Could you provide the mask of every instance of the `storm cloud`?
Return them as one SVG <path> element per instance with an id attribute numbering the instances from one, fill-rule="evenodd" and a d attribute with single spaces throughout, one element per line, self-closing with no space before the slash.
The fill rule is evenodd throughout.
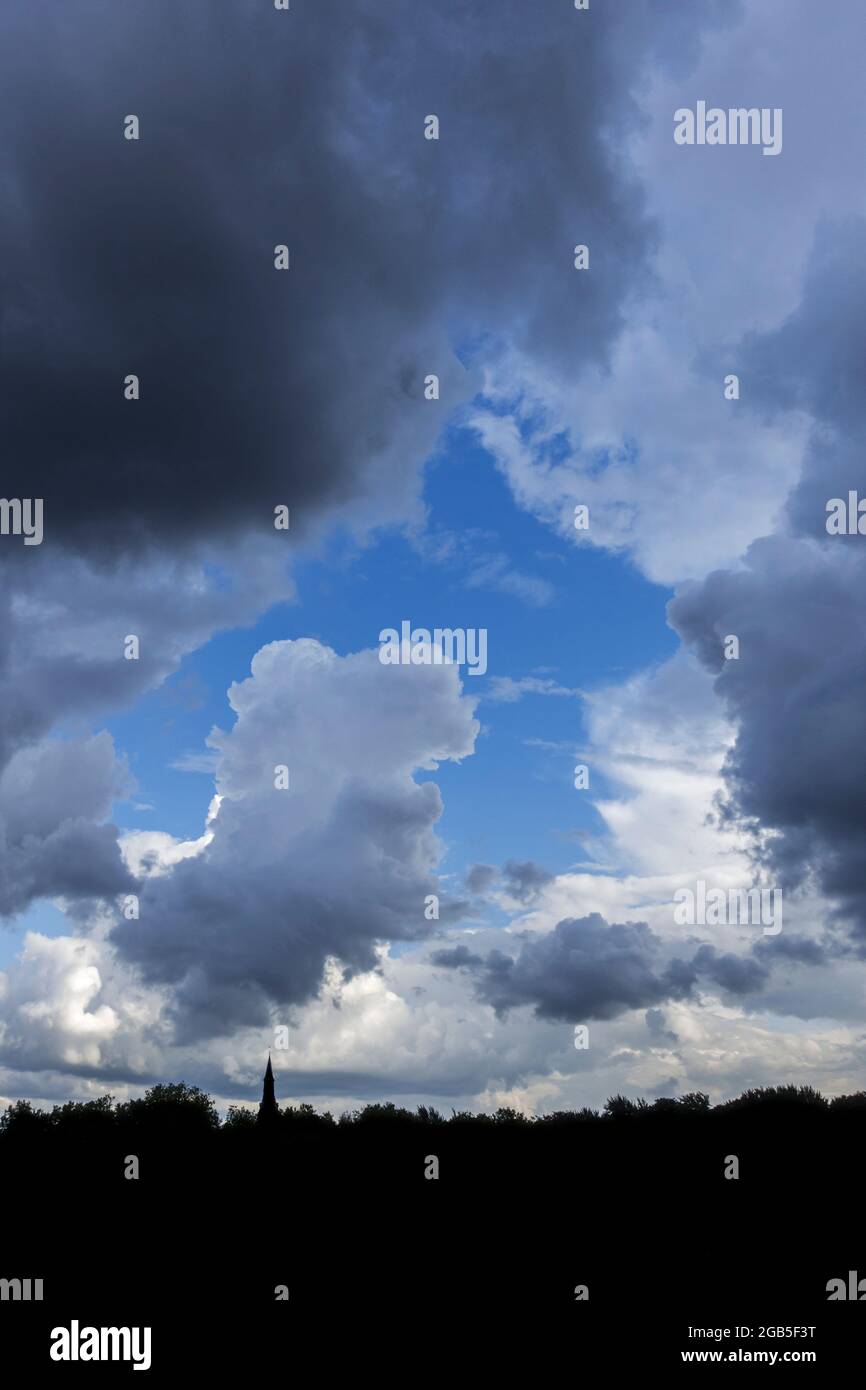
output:
<path id="1" fill-rule="evenodd" d="M 525 941 L 514 958 L 499 950 L 490 951 L 476 980 L 477 995 L 501 1016 L 517 1006 L 531 1004 L 540 1019 L 570 1022 L 613 1018 L 626 1010 L 656 1006 L 666 1000 L 689 997 L 695 983 L 696 973 L 687 963 L 676 960 L 660 966 L 661 943 L 645 922 L 608 924 L 600 914 L 594 913 L 580 919 L 564 919 L 548 934 Z"/>
<path id="2" fill-rule="evenodd" d="M 654 237 L 618 143 L 638 117 L 627 90 L 642 62 L 694 53 L 700 30 L 650 3 L 636 3 L 627 18 L 601 9 L 588 25 L 567 6 L 528 7 L 520 0 L 482 0 L 450 6 L 368 0 L 348 6 L 324 0 L 283 15 L 255 0 L 214 9 L 209 0 L 118 5 L 111 0 L 83 0 L 72 9 L 7 8 L 0 23 L 0 119 L 7 134 L 0 171 L 8 194 L 0 232 L 3 302 L 5 495 L 44 497 L 46 541 L 85 549 L 102 560 L 150 544 L 177 546 L 251 527 L 273 542 L 273 507 L 288 504 L 301 534 L 326 510 L 341 507 L 368 523 L 401 517 L 417 497 L 417 474 L 449 412 L 475 389 L 457 352 L 477 335 L 507 336 L 534 355 L 578 362 L 603 356 L 622 322 L 625 297 L 639 284 Z M 579 241 L 593 245 L 593 274 L 575 275 L 572 248 Z M 427 373 L 441 376 L 441 402 L 423 398 Z M 423 139 L 428 112 L 442 122 L 439 141 Z M 124 378 L 140 377 L 140 401 L 124 400 Z M 274 247 L 289 247 L 290 269 L 274 270 Z M 140 139 L 123 138 L 127 113 L 140 119 Z"/>
<path id="3" fill-rule="evenodd" d="M 866 356 L 866 223 L 825 224 L 818 232 L 800 306 L 776 331 L 747 340 L 744 361 L 754 373 L 752 409 L 768 413 L 801 410 L 813 420 L 801 478 L 790 498 L 778 532 L 753 543 L 739 569 L 713 572 L 702 582 L 684 586 L 669 606 L 669 621 L 716 677 L 715 685 L 738 732 L 725 766 L 728 814 L 765 833 L 760 851 L 783 885 L 791 889 L 814 882 L 852 924 L 862 949 L 866 949 L 866 660 L 863 609 L 866 592 L 866 539 L 859 535 L 827 535 L 827 501 L 866 493 L 866 406 L 861 389 Z M 728 633 L 739 636 L 739 660 L 724 660 L 723 641 Z"/>

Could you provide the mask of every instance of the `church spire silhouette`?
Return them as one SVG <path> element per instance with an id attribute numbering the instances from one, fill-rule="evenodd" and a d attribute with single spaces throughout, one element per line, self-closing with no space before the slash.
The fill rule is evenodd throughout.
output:
<path id="1" fill-rule="evenodd" d="M 257 1116 L 257 1125 L 271 1124 L 279 1118 L 279 1108 L 276 1098 L 273 1071 L 269 1052 L 266 1071 L 264 1077 L 263 1092 Z"/>

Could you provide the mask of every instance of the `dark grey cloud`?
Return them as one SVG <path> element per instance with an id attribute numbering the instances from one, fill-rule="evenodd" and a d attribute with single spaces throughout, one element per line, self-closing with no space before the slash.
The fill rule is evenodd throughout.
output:
<path id="1" fill-rule="evenodd" d="M 866 793 L 864 789 L 866 718 L 862 697 L 866 675 L 866 646 L 862 634 L 862 597 L 866 589 L 866 557 L 812 542 L 773 536 L 752 545 L 742 571 L 711 574 L 705 582 L 682 592 L 668 607 L 672 623 L 711 669 L 719 671 L 715 684 L 737 726 L 737 737 L 725 764 L 729 812 L 776 834 L 766 842 L 765 855 L 782 885 L 790 890 L 815 878 L 826 894 L 845 900 L 854 916 L 866 924 Z M 740 638 L 740 660 L 720 661 L 722 637 L 735 632 Z"/>
<path id="2" fill-rule="evenodd" d="M 812 421 L 800 478 L 786 502 L 783 516 L 788 530 L 795 535 L 812 537 L 826 544 L 827 501 L 834 497 L 847 499 L 850 488 L 866 494 L 866 395 L 862 389 L 866 364 L 866 331 L 862 322 L 866 301 L 866 218 L 851 215 L 843 219 L 824 219 L 817 225 L 805 269 L 800 304 L 776 330 L 748 335 L 736 354 L 742 370 L 744 407 L 770 417 L 793 411 L 803 412 Z M 833 536 L 828 554 L 836 561 L 844 549 L 862 557 L 862 536 Z"/>
<path id="3" fill-rule="evenodd" d="M 108 899 L 122 892 L 133 892 L 136 884 L 121 859 L 115 827 L 106 821 L 114 797 L 123 794 L 129 781 L 124 764 L 117 760 L 111 738 L 105 732 L 92 738 L 67 741 L 52 740 L 20 751 L 9 762 L 0 776 L 0 917 L 21 913 L 35 898 L 59 896 L 73 900 Z"/>
<path id="4" fill-rule="evenodd" d="M 267 1023 L 272 1006 L 303 1005 L 318 996 L 328 958 L 337 959 L 346 976 L 379 968 L 374 946 L 381 940 L 422 940 L 431 929 L 423 914 L 424 896 L 437 890 L 436 879 L 424 873 L 423 856 L 442 808 L 437 787 L 427 783 L 399 795 L 355 789 L 338 801 L 327 821 L 287 846 L 278 840 L 270 860 L 238 858 L 238 849 L 253 829 L 241 824 L 245 813 L 228 806 L 216 827 L 216 842 L 200 858 L 179 863 L 168 878 L 151 880 L 142 887 L 141 921 L 121 921 L 111 936 L 123 959 L 137 966 L 144 983 L 172 985 L 171 1015 L 178 1043 Z M 260 815 L 258 833 L 274 833 L 267 814 Z"/>
<path id="5" fill-rule="evenodd" d="M 850 216 L 843 219 L 824 218 L 818 223 L 805 267 L 800 304 L 776 330 L 748 335 L 738 351 L 744 385 L 743 401 L 759 410 L 774 412 L 798 409 L 810 414 L 819 428 L 828 428 L 846 437 L 866 425 L 866 404 L 861 386 L 866 365 L 866 342 L 860 309 L 866 300 L 866 223 L 862 217 Z M 803 490 L 811 481 L 808 468 L 795 497 L 793 513 L 807 534 L 824 533 L 823 504 L 818 527 L 802 508 Z M 833 481 L 832 460 L 825 457 L 824 482 Z M 841 483 L 848 475 L 835 473 Z M 832 463 L 829 478 L 826 472 L 826 463 Z"/>
<path id="6" fill-rule="evenodd" d="M 834 900 L 866 943 L 866 645 L 863 598 L 866 593 L 866 536 L 828 536 L 826 503 L 832 497 L 866 496 L 866 403 L 862 387 L 866 352 L 866 222 L 859 220 L 819 227 L 799 307 L 777 331 L 750 337 L 743 349 L 743 380 L 749 384 L 750 408 L 770 414 L 799 409 L 812 417 L 813 426 L 799 483 L 791 496 L 780 533 L 753 543 L 740 569 L 712 573 L 703 582 L 683 587 L 669 606 L 669 621 L 716 676 L 716 686 L 738 731 L 725 768 L 728 813 L 773 834 L 765 843 L 763 855 L 785 888 L 813 883 Z M 721 648 L 727 633 L 740 637 L 740 660 L 724 661 Z"/>
<path id="7" fill-rule="evenodd" d="M 42 738 L 58 721 L 84 721 L 132 703 L 176 669 L 185 653 L 205 643 L 219 627 L 246 623 L 276 598 L 290 599 L 294 590 L 276 556 L 261 555 L 255 543 L 201 550 L 181 557 L 124 558 L 116 563 L 109 576 L 81 556 L 46 551 L 41 568 L 29 561 L 28 554 L 6 552 L 7 564 L 1 564 L 8 538 L 0 538 L 0 763 L 0 769 L 14 752 Z M 140 643 L 138 660 L 124 659 L 124 638 L 135 633 Z"/>
<path id="8" fill-rule="evenodd" d="M 845 943 L 829 942 L 783 931 L 777 936 L 760 938 L 753 947 L 753 952 L 769 964 L 779 961 L 812 966 L 825 966 L 836 955 L 844 953 Z"/>
<path id="9" fill-rule="evenodd" d="M 459 945 L 452 948 L 443 948 L 433 951 L 430 957 L 431 963 L 437 966 L 453 969 L 469 968 L 483 965 L 484 957 L 470 951 L 465 945 Z"/>
<path id="10" fill-rule="evenodd" d="M 513 897 L 523 902 L 529 902 L 537 896 L 546 884 L 553 880 L 554 875 L 533 861 L 519 861 L 508 860 L 504 867 L 507 892 Z"/>
<path id="11" fill-rule="evenodd" d="M 328 508 L 365 500 L 394 516 L 412 498 L 417 472 L 450 408 L 472 389 L 454 349 L 479 335 L 508 336 L 539 358 L 602 359 L 623 320 L 624 298 L 642 282 L 653 236 L 619 142 L 638 117 L 627 88 L 661 55 L 694 53 L 701 29 L 646 0 L 625 17 L 612 6 L 583 17 L 567 5 L 534 7 L 512 0 L 424 6 L 409 0 L 361 0 L 351 6 L 321 0 L 284 15 L 251 0 L 222 7 L 216 23 L 210 0 L 119 5 L 112 0 L 81 0 L 75 7 L 7 7 L 0 21 L 0 120 L 6 133 L 1 169 L 7 194 L 0 228 L 5 386 L 2 409 L 5 495 L 44 497 L 46 535 L 105 558 L 152 542 L 176 547 L 250 525 L 279 545 L 269 525 L 275 503 L 289 503 L 299 531 Z M 577 276 L 570 261 L 577 240 L 592 246 L 593 273 Z M 428 371 L 444 380 L 440 406 L 422 398 Z M 122 379 L 132 371 L 141 378 L 141 401 L 123 400 Z M 440 142 L 422 139 L 426 114 L 441 118 Z M 274 271 L 273 247 L 290 247 L 291 270 Z M 141 118 L 139 141 L 122 138 L 126 114 Z"/>
<path id="12" fill-rule="evenodd" d="M 646 1027 L 653 1039 L 677 1042 L 677 1035 L 666 1029 L 662 1005 L 669 1001 L 693 999 L 698 989 L 714 987 L 737 999 L 763 992 L 771 977 L 771 959 L 722 953 L 708 943 L 699 944 L 690 960 L 671 956 L 670 949 L 645 923 L 608 923 L 598 912 L 579 919 L 565 919 L 544 935 L 523 932 L 515 955 L 495 948 L 482 958 L 463 944 L 438 951 L 431 957 L 434 963 L 470 971 L 477 996 L 503 1017 L 514 1008 L 531 1004 L 537 1018 L 574 1023 L 613 1018 L 628 1010 L 644 1008 Z"/>
<path id="13" fill-rule="evenodd" d="M 487 891 L 496 878 L 498 872 L 495 866 L 479 863 L 471 865 L 465 877 L 465 890 L 471 894 L 481 894 Z"/>
<path id="14" fill-rule="evenodd" d="M 475 980 L 478 996 L 503 1017 L 510 1009 L 531 1003 L 538 1018 L 576 1023 L 593 1019 L 610 1019 L 627 1010 L 658 1005 L 668 999 L 689 997 L 697 978 L 693 969 L 681 960 L 660 966 L 661 942 L 645 923 L 609 924 L 597 912 L 580 919 L 565 919 L 547 934 L 525 940 L 515 957 L 496 950 L 489 953 Z"/>
<path id="15" fill-rule="evenodd" d="M 646 1011 L 645 1020 L 648 1032 L 652 1038 L 661 1041 L 678 1042 L 677 1034 L 667 1028 L 665 1016 L 662 1009 L 652 1008 Z"/>
<path id="16" fill-rule="evenodd" d="M 21 912 L 35 898 L 60 896 L 73 899 L 108 899 L 122 892 L 133 892 L 136 884 L 124 866 L 118 848 L 116 827 L 110 824 L 98 825 L 78 817 L 62 824 L 37 845 L 28 845 L 7 856 L 1 880 L 0 906 L 3 916 Z"/>
<path id="17" fill-rule="evenodd" d="M 734 995 L 748 995 L 760 991 L 769 979 L 770 971 L 767 965 L 752 956 L 741 956 L 730 953 L 720 953 L 710 945 L 704 944 L 698 949 L 691 964 L 705 980 L 717 985 L 727 993 Z"/>
<path id="18" fill-rule="evenodd" d="M 678 1090 L 680 1086 L 680 1080 L 676 1077 L 671 1077 L 650 1088 L 646 1094 L 661 1099 L 668 1098 L 672 1093 Z"/>

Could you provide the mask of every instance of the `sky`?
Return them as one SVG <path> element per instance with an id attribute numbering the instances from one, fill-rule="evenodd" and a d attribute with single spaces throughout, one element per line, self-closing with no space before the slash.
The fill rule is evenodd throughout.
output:
<path id="1" fill-rule="evenodd" d="M 77 0 L 53 11 L 11 6 L 0 16 L 0 400 L 4 497 L 44 499 L 43 543 L 0 534 L 0 1103 L 137 1096 L 158 1080 L 186 1079 L 226 1106 L 256 1101 L 269 1048 L 280 1098 L 341 1112 L 372 1100 L 533 1114 L 602 1104 L 609 1095 L 730 1097 L 753 1085 L 811 1084 L 831 1096 L 863 1089 L 866 1054 L 866 748 L 863 536 L 827 533 L 827 501 L 865 491 L 866 194 L 857 176 L 866 132 L 857 79 L 866 21 L 847 0 L 701 0 L 538 1 L 296 0 L 286 12 L 263 0 Z M 677 144 L 675 112 L 698 106 L 782 111 L 781 146 Z M 379 635 L 402 624 L 486 634 L 486 663 L 385 664 Z M 785 903 L 779 932 L 750 920 L 678 921 L 677 893 L 772 887 Z"/>

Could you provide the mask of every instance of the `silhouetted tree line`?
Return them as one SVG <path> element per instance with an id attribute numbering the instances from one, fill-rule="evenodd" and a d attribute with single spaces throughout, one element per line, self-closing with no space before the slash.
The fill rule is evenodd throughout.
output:
<path id="1" fill-rule="evenodd" d="M 622 1259 L 647 1246 L 654 1271 L 680 1243 L 668 1241 L 672 1230 L 692 1235 L 708 1219 L 719 1229 L 701 1276 L 739 1285 L 750 1266 L 742 1242 L 756 1231 L 796 1290 L 854 1267 L 847 1210 L 828 1221 L 823 1213 L 835 1194 L 859 1192 L 866 1153 L 866 1092 L 828 1099 L 807 1085 L 756 1088 L 717 1106 L 702 1092 L 649 1101 L 614 1094 L 601 1109 L 558 1110 L 532 1119 L 507 1106 L 490 1113 L 388 1103 L 362 1105 L 337 1117 L 307 1104 L 284 1105 L 260 1123 L 257 1108 L 233 1104 L 223 1117 L 205 1091 L 181 1082 L 152 1086 L 143 1097 L 119 1102 L 109 1096 L 42 1109 L 18 1100 L 0 1118 L 0 1181 L 6 1246 L 10 1223 L 19 1223 L 19 1264 L 70 1287 L 82 1262 L 106 1280 L 134 1243 L 133 1272 L 157 1264 L 156 1287 L 175 1278 L 177 1306 L 184 1305 L 191 1281 L 210 1293 L 221 1277 L 234 1299 L 248 1283 L 250 1299 L 273 1302 L 273 1286 L 285 1283 L 312 1314 L 345 1286 L 354 1300 L 386 1294 L 390 1303 L 437 1297 L 474 1307 L 479 1291 L 520 1288 L 521 1307 L 536 1296 L 544 1307 L 571 1306 L 574 1286 L 589 1274 L 593 1287 L 614 1287 Z M 94 1237 L 89 1248 L 66 1236 L 80 1218 Z M 807 1244 L 823 1241 L 822 1253 L 807 1255 Z"/>
<path id="2" fill-rule="evenodd" d="M 693 1120 L 698 1117 L 745 1115 L 774 1119 L 856 1112 L 866 1117 L 866 1091 L 827 1099 L 810 1086 L 786 1086 L 749 1089 L 740 1096 L 712 1107 L 706 1093 L 692 1092 L 676 1098 L 632 1099 L 618 1094 L 608 1099 L 602 1109 L 559 1110 L 532 1118 L 505 1106 L 490 1114 L 451 1110 L 450 1116 L 426 1105 L 411 1111 L 389 1102 L 369 1104 L 336 1117 L 305 1103 L 282 1107 L 268 1128 L 285 1136 L 304 1133 L 322 1135 L 350 1131 L 358 1135 L 383 1129 L 405 1131 L 432 1129 L 490 1131 L 505 1127 L 526 1132 L 654 1120 Z M 118 1136 L 131 1143 L 138 1137 L 180 1142 L 207 1135 L 223 1134 L 232 1138 L 261 1131 L 255 1109 L 232 1105 L 222 1122 L 213 1099 L 199 1088 L 181 1082 L 153 1085 L 142 1098 L 116 1103 L 111 1095 L 84 1102 L 69 1101 L 48 1111 L 35 1108 L 26 1099 L 12 1103 L 0 1117 L 0 1144 L 37 1143 L 63 1138 L 78 1139 L 87 1144 Z"/>

